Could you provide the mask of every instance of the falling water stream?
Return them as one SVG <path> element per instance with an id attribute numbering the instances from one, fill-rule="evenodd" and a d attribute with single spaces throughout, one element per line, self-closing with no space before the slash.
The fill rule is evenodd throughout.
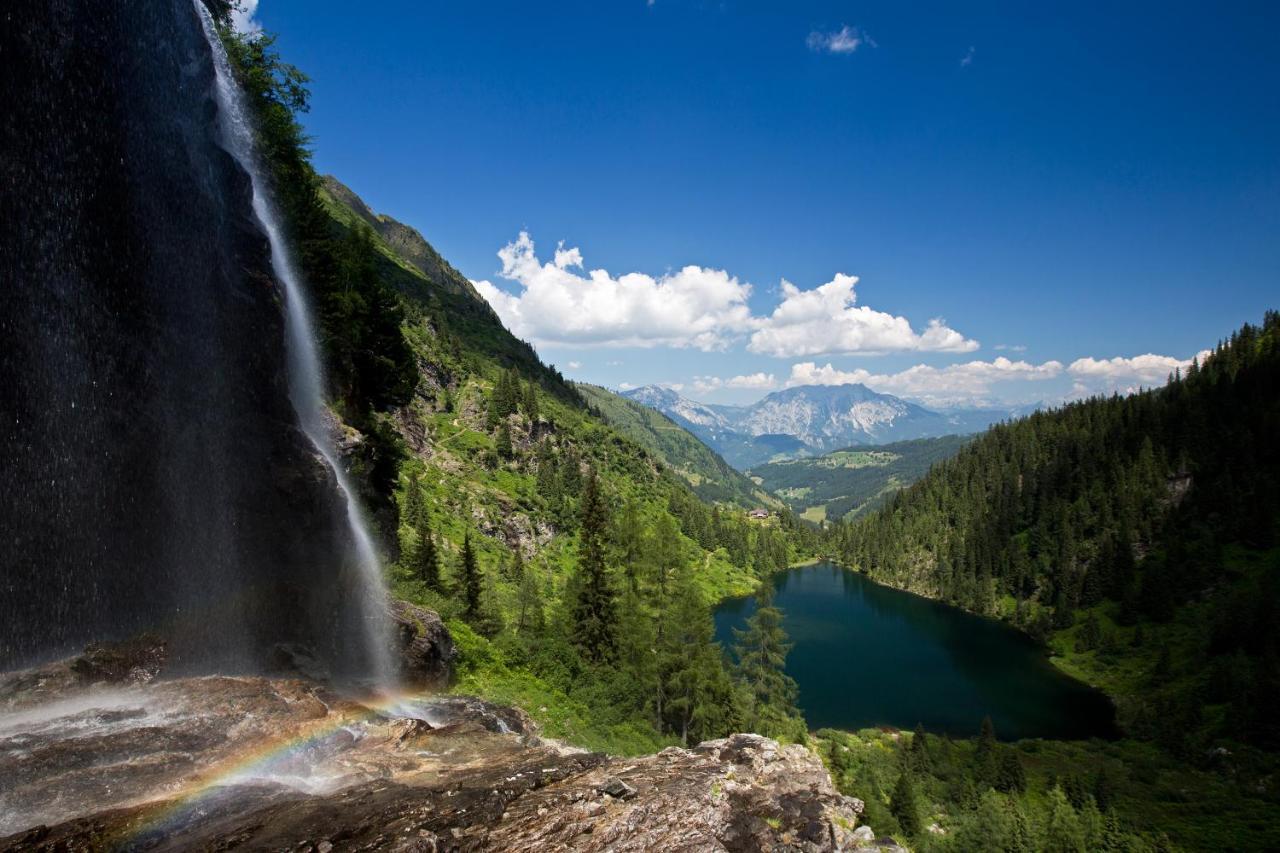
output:
<path id="1" fill-rule="evenodd" d="M 374 688 L 388 693 L 394 690 L 397 678 L 390 650 L 390 625 L 385 608 L 385 591 L 380 562 L 352 484 L 340 461 L 330 437 L 323 394 L 323 377 L 314 332 L 304 291 L 284 241 L 280 217 L 267 193 L 266 184 L 254 147 L 254 135 L 245 98 L 236 82 L 227 54 L 203 0 L 193 0 L 214 60 L 222 144 L 251 177 L 253 193 L 252 207 L 270 243 L 272 269 L 285 290 L 287 352 L 290 396 L 302 430 L 331 469 L 344 496 L 348 524 L 354 544 L 358 576 L 359 605 Z"/>

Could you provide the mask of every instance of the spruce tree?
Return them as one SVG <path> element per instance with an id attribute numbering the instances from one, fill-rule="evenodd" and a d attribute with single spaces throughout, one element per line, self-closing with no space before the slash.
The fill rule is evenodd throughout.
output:
<path id="1" fill-rule="evenodd" d="M 761 734 L 774 735 L 785 733 L 795 728 L 800 714 L 796 706 L 797 685 L 784 671 L 786 657 L 791 647 L 782 624 L 782 611 L 774 605 L 774 586 L 769 579 L 761 583 L 756 599 L 756 609 L 749 619 L 745 630 L 734 629 L 739 677 L 746 686 L 751 699 L 751 723 Z"/>
<path id="2" fill-rule="evenodd" d="M 1084 853 L 1086 846 L 1085 834 L 1076 811 L 1061 788 L 1055 787 L 1049 792 L 1048 805 L 1049 812 L 1042 841 L 1042 849 L 1047 853 Z"/>
<path id="3" fill-rule="evenodd" d="M 1026 789 L 1027 782 L 1025 770 L 1017 751 L 1011 748 L 1004 748 L 1000 757 L 994 780 L 994 786 L 997 790 L 1007 793 L 1023 793 Z"/>
<path id="4" fill-rule="evenodd" d="M 510 460 L 514 454 L 512 439 L 509 424 L 504 420 L 499 424 L 496 442 L 496 451 L 500 458 L 504 460 Z"/>
<path id="5" fill-rule="evenodd" d="M 915 788 L 908 771 L 904 770 L 899 776 L 890 798 L 890 810 L 904 833 L 913 836 L 918 834 L 921 828 L 921 818 Z"/>
<path id="6" fill-rule="evenodd" d="M 724 671 L 721 650 L 714 640 L 714 620 L 698 589 L 690 566 L 686 563 L 675 569 L 669 605 L 660 616 L 655 643 L 657 647 L 659 695 L 666 699 L 659 712 L 663 727 L 680 737 L 684 745 L 720 734 L 727 729 L 733 714 L 732 687 Z"/>
<path id="7" fill-rule="evenodd" d="M 530 381 L 526 387 L 523 402 L 523 407 L 532 433 L 536 432 L 536 427 L 540 420 L 540 414 L 536 382 Z"/>
<path id="8" fill-rule="evenodd" d="M 908 764 L 914 773 L 923 774 L 932 772 L 932 762 L 928 747 L 927 736 L 922 725 L 918 723 L 914 731 L 908 752 Z"/>
<path id="9" fill-rule="evenodd" d="M 424 504 L 421 489 L 419 473 L 415 468 L 409 473 L 404 495 L 402 522 L 417 527 L 419 523 Z"/>
<path id="10" fill-rule="evenodd" d="M 441 586 L 438 551 L 428 521 L 428 517 L 425 510 L 420 513 L 417 529 L 418 543 L 413 555 L 413 568 L 419 579 L 431 589 L 439 591 Z"/>
<path id="11" fill-rule="evenodd" d="M 559 487 L 560 479 L 556 457 L 551 448 L 550 439 L 539 442 L 537 453 L 536 489 L 539 495 L 554 509 L 560 503 L 561 495 Z"/>
<path id="12" fill-rule="evenodd" d="M 608 514 L 596 474 L 593 469 L 588 474 L 583 494 L 580 520 L 577 600 L 573 604 L 572 639 L 587 660 L 598 663 L 612 660 L 617 648 L 617 614 L 616 595 L 609 578 L 605 554 Z"/>
<path id="13" fill-rule="evenodd" d="M 481 615 L 481 602 L 482 582 L 476 556 L 471 543 L 470 533 L 465 534 L 461 557 L 461 580 L 464 608 L 464 619 L 469 622 L 476 622 Z"/>
<path id="14" fill-rule="evenodd" d="M 990 716 L 985 716 L 982 721 L 980 733 L 975 752 L 975 774 L 980 781 L 990 784 L 993 780 L 995 771 L 996 752 L 998 747 L 993 723 Z"/>

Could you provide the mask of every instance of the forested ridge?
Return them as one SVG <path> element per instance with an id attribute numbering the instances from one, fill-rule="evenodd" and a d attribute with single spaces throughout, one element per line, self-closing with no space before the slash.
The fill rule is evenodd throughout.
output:
<path id="1" fill-rule="evenodd" d="M 869 518 L 833 528 L 829 546 L 847 564 L 883 582 L 952 602 L 976 612 L 1004 616 L 1043 638 L 1070 631 L 1075 652 L 1092 654 L 1086 664 L 1105 672 L 1108 660 L 1145 653 L 1117 647 L 1120 638 L 1139 646 L 1183 625 L 1176 642 L 1165 644 L 1156 690 L 1126 690 L 1145 695 L 1145 710 L 1122 702 L 1122 721 L 1135 731 L 1161 733 L 1172 742 L 1227 734 L 1270 748 L 1280 747 L 1280 728 L 1272 711 L 1280 697 L 1280 634 L 1275 617 L 1280 598 L 1273 550 L 1280 516 L 1280 314 L 1272 311 L 1260 326 L 1246 325 L 1163 387 L 1131 395 L 1089 399 L 993 428 Z M 1200 706 L 1222 706 L 1205 716 Z"/>

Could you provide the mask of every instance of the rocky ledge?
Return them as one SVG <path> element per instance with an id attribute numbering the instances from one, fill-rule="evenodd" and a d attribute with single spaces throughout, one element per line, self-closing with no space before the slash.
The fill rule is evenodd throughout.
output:
<path id="1" fill-rule="evenodd" d="M 217 676 L 164 680 L 111 658 L 110 667 L 68 662 L 0 680 L 0 850 L 380 850 L 413 851 L 536 850 L 632 851 L 735 850 L 806 851 L 843 850 L 879 846 L 869 829 L 858 825 L 863 803 L 837 793 L 819 758 L 806 749 L 747 733 L 631 760 L 591 753 L 543 740 L 524 713 L 467 697 L 426 695 L 360 701 L 307 679 Z"/>

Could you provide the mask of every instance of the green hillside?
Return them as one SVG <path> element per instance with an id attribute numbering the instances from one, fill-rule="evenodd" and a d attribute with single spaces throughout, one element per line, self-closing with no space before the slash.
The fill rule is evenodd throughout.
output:
<path id="1" fill-rule="evenodd" d="M 333 406 L 346 431 L 345 452 L 391 555 L 387 578 L 395 595 L 441 612 L 462 651 L 456 690 L 522 706 L 542 722 L 548 734 L 583 745 L 629 754 L 749 729 L 799 738 L 804 728 L 793 705 L 772 698 L 730 667 L 714 637 L 710 602 L 752 591 L 762 577 L 814 552 L 813 532 L 785 512 L 760 522 L 737 509 L 712 506 L 696 495 L 690 482 L 732 501 L 746 486 L 720 473 L 713 454 L 701 458 L 694 444 L 645 446 L 608 421 L 525 343 L 511 336 L 474 288 L 411 228 L 374 213 L 346 186 L 314 173 L 296 113 L 306 108 L 305 78 L 280 60 L 269 36 L 245 39 L 222 33 L 258 121 L 260 142 L 299 267 L 309 286 L 320 329 Z"/>
<path id="2" fill-rule="evenodd" d="M 851 448 L 835 451 L 818 457 L 772 462 L 754 467 L 747 473 L 763 487 L 784 500 L 791 509 L 812 522 L 850 520 L 883 504 L 888 497 L 926 474 L 931 466 L 952 456 L 971 440 L 972 436 L 946 436 L 939 438 L 911 440 L 882 445 Z"/>
<path id="3" fill-rule="evenodd" d="M 780 507 L 781 503 L 742 474 L 731 467 L 714 451 L 662 413 L 601 387 L 584 383 L 573 383 L 595 412 L 625 435 L 655 455 L 688 482 L 698 496 L 707 502 L 732 504 L 742 508 L 762 506 Z"/>
<path id="4" fill-rule="evenodd" d="M 997 426 L 891 499 L 884 510 L 831 530 L 828 547 L 840 560 L 882 582 L 1008 620 L 1047 642 L 1060 668 L 1107 691 L 1126 738 L 1088 760 L 1096 775 L 1116 757 L 1105 787 L 1134 825 L 1163 830 L 1185 849 L 1274 849 L 1280 842 L 1274 774 L 1280 770 L 1280 620 L 1280 386 L 1280 313 L 1268 312 L 1261 326 L 1247 325 L 1164 387 L 1125 397 L 1095 398 Z M 1081 772 L 1074 772 L 1077 810 L 1103 798 Z"/>

